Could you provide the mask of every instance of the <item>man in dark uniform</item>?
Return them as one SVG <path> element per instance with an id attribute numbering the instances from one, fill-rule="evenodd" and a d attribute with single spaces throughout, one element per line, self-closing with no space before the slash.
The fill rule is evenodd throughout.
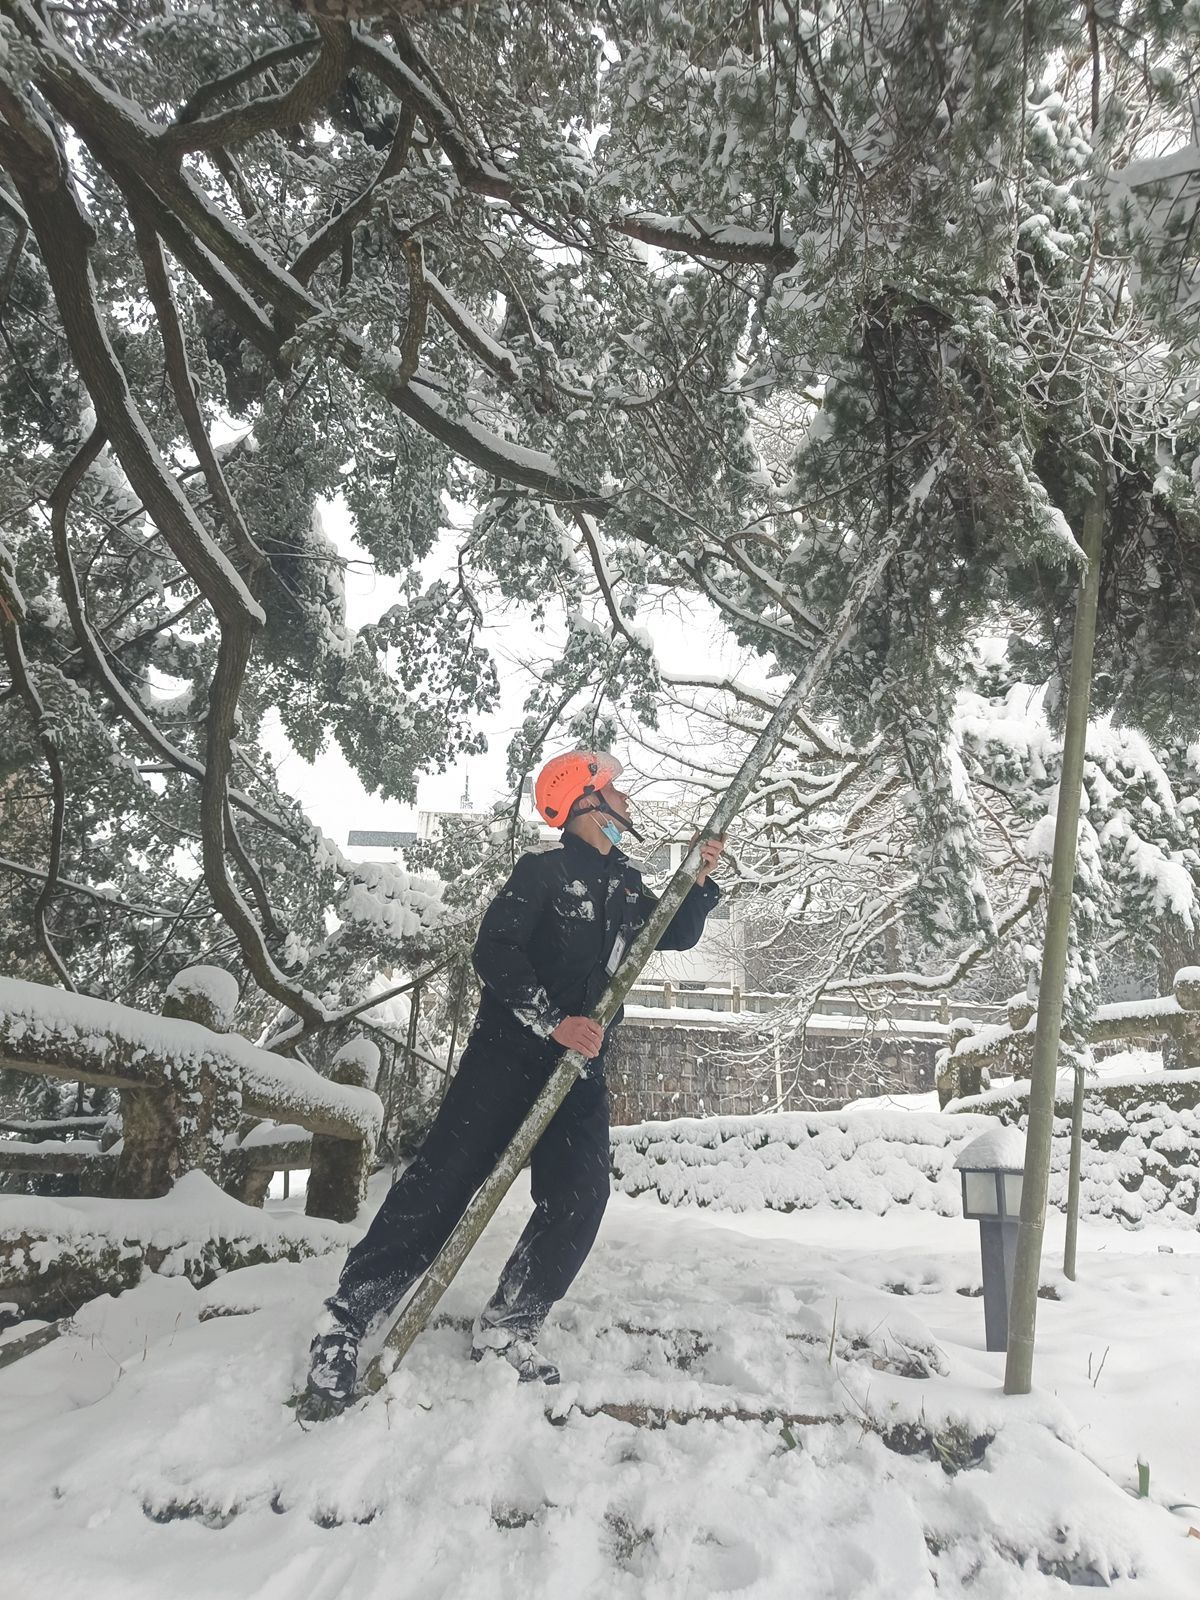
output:
<path id="1" fill-rule="evenodd" d="M 308 1389 L 315 1410 L 337 1410 L 353 1398 L 360 1342 L 370 1323 L 393 1310 L 436 1255 L 511 1139 L 564 1051 L 576 1050 L 589 1061 L 533 1151 L 531 1165 L 534 1211 L 472 1333 L 475 1360 L 492 1350 L 512 1363 L 523 1381 L 558 1382 L 558 1369 L 537 1351 L 537 1335 L 551 1305 L 566 1292 L 592 1247 L 609 1193 L 609 1126 L 604 1064 L 621 1011 L 604 1031 L 588 1015 L 657 902 L 618 845 L 622 831 L 634 832 L 627 796 L 613 786 L 622 767 L 611 755 L 594 752 L 572 752 L 549 761 L 538 777 L 534 799 L 544 820 L 563 829 L 562 846 L 525 854 L 483 916 L 472 958 L 483 988 L 478 1013 L 458 1070 L 418 1155 L 391 1190 L 363 1238 L 351 1251 L 312 1345 Z M 702 846 L 702 871 L 659 943 L 660 950 L 694 947 L 720 892 L 708 876 L 724 846 L 714 840 Z"/>

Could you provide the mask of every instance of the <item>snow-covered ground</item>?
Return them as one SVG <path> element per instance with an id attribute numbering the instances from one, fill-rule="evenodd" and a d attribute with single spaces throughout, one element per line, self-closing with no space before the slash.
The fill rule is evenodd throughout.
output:
<path id="1" fill-rule="evenodd" d="M 1076 1285 L 1056 1270 L 1062 1220 L 1052 1216 L 1044 1280 L 1061 1298 L 1041 1301 L 1036 1393 L 1023 1400 L 1001 1395 L 1003 1357 L 983 1350 L 976 1227 L 933 1211 L 898 1205 L 882 1216 L 822 1207 L 791 1213 L 665 1207 L 653 1198 L 615 1197 L 595 1252 L 544 1336 L 565 1377 L 558 1391 L 519 1385 L 507 1365 L 467 1361 L 467 1321 L 487 1295 L 529 1205 L 526 1193 L 511 1197 L 384 1396 L 306 1433 L 283 1403 L 301 1380 L 308 1326 L 337 1272 L 336 1257 L 245 1269 L 199 1290 L 163 1277 L 83 1310 L 74 1333 L 0 1371 L 0 1463 L 6 1595 L 64 1600 L 437 1600 L 444 1596 L 682 1600 L 735 1593 L 756 1600 L 1034 1599 L 1105 1581 L 1130 1600 L 1184 1600 L 1200 1593 L 1200 1509 L 1167 1507 L 1200 1500 L 1199 1237 L 1186 1231 L 1085 1223 Z M 951 1474 L 929 1452 L 930 1435 L 958 1458 L 982 1457 Z M 1151 1499 L 1134 1498 L 1138 1455 L 1150 1463 Z"/>

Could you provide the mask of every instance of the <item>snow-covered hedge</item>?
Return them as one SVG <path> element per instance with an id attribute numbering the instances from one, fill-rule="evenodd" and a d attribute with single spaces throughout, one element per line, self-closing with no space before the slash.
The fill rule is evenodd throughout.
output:
<path id="1" fill-rule="evenodd" d="M 961 1186 L 952 1164 L 962 1146 L 996 1124 L 993 1117 L 850 1108 L 835 1112 L 673 1120 L 612 1129 L 614 1188 L 625 1194 L 655 1193 L 664 1203 L 707 1205 L 736 1212 L 762 1208 L 785 1211 L 828 1205 L 881 1214 L 895 1205 L 910 1205 L 949 1216 L 961 1214 Z"/>
<path id="2" fill-rule="evenodd" d="M 1115 1218 L 1135 1228 L 1148 1218 L 1196 1227 L 1200 1177 L 1200 1071 L 1147 1073 L 1107 1071 L 1085 1084 L 1081 1187 L 1081 1212 Z M 1029 1083 L 1025 1080 L 951 1103 L 951 1114 L 966 1113 L 974 1120 L 981 1112 L 1025 1128 Z M 1055 1127 L 1050 1184 L 1050 1202 L 1060 1207 L 1065 1206 L 1073 1081 L 1069 1075 L 1057 1082 Z"/>
<path id="3" fill-rule="evenodd" d="M 168 1195 L 151 1201 L 86 1198 L 6 1197 L 0 1219 L 0 1303 L 11 1308 L 10 1317 L 54 1317 L 67 1314 L 99 1293 L 119 1293 L 137 1284 L 145 1273 L 182 1276 L 198 1287 L 235 1268 L 283 1259 L 295 1261 L 348 1246 L 359 1234 L 345 1225 L 295 1214 L 270 1214 L 232 1199 L 198 1170 L 184 1175 Z"/>
<path id="4" fill-rule="evenodd" d="M 953 1165 L 958 1152 L 973 1138 L 1000 1123 L 1024 1126 L 1026 1083 L 957 1102 L 947 1113 L 852 1107 L 827 1113 L 673 1120 L 612 1129 L 614 1188 L 625 1194 L 654 1194 L 665 1204 L 695 1204 L 733 1211 L 764 1209 L 783 1211 L 830 1206 L 881 1214 L 896 1205 L 909 1205 L 951 1216 L 961 1215 L 961 1186 Z M 1135 1229 L 1146 1219 L 1195 1227 L 1200 1173 L 1200 1072 L 1108 1076 L 1086 1093 L 1081 1198 L 1082 1214 L 1115 1218 Z M 1051 1204 L 1064 1208 L 1069 1148 L 1070 1083 L 1060 1081 L 1050 1192 Z"/>

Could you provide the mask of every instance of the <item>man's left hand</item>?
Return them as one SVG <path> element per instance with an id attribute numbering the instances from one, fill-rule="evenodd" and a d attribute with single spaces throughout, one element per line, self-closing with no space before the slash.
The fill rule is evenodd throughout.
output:
<path id="1" fill-rule="evenodd" d="M 699 886 L 704 884 L 710 872 L 715 869 L 725 848 L 725 835 L 703 841 L 700 846 L 701 868 L 697 875 L 696 882 Z M 688 848 L 695 844 L 699 835 L 693 835 Z"/>

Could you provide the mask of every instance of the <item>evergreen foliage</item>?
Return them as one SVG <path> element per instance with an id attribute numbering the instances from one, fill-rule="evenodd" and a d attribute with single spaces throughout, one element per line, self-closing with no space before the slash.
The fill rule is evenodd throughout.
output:
<path id="1" fill-rule="evenodd" d="M 985 847 L 953 714 L 981 630 L 1009 634 L 1012 668 L 1033 684 L 1059 679 L 1078 565 L 1077 529 L 1098 452 L 1110 468 L 1095 711 L 1149 731 L 1162 751 L 1196 734 L 1198 549 L 1196 358 L 1195 0 L 1121 8 L 827 0 L 812 11 L 634 0 L 425 8 L 337 22 L 261 0 L 106 9 L 5 0 L 0 11 L 0 413 L 5 469 L 0 575 L 8 679 L 0 688 L 3 816 L 26 806 L 4 873 L 3 964 L 147 1005 L 183 962 L 221 959 L 245 977 L 246 1017 L 290 1012 L 312 1034 L 382 959 L 413 970 L 444 936 L 433 885 L 348 864 L 280 790 L 263 747 L 268 716 L 310 760 L 336 741 L 369 790 L 411 801 L 418 776 L 478 747 L 477 719 L 497 693 L 482 622 L 493 601 L 571 622 L 511 755 L 516 779 L 552 737 L 604 742 L 621 716 L 651 728 L 665 687 L 642 622 L 646 604 L 667 592 L 707 600 L 747 648 L 789 673 L 813 655 L 859 564 L 896 528 L 903 544 L 813 707 L 829 735 L 879 749 L 911 793 L 913 912 L 937 943 L 994 937 Z M 400 596 L 372 626 L 350 630 L 327 506 L 345 506 L 357 543 Z M 1136 901 L 1116 831 L 1080 861 Z M 450 505 L 471 508 L 466 533 L 451 528 Z"/>

